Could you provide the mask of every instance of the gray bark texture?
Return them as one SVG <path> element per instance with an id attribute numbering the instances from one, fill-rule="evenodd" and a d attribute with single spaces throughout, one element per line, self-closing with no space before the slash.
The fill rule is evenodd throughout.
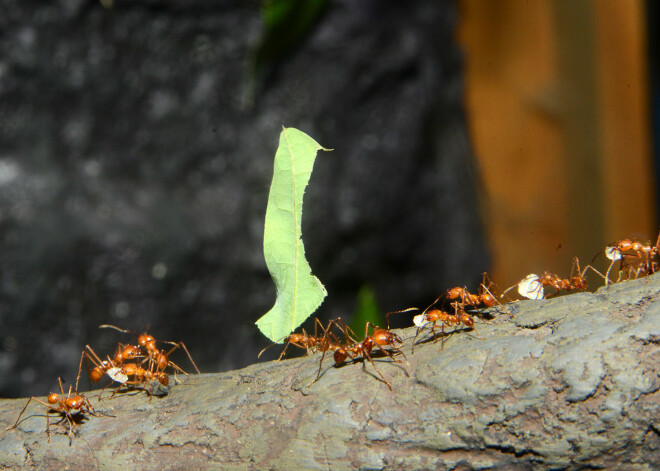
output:
<path id="1" fill-rule="evenodd" d="M 116 416 L 90 416 L 77 427 L 71 442 L 63 425 L 52 427 L 50 444 L 45 433 L 44 406 L 31 403 L 16 430 L 3 431 L 14 422 L 26 399 L 0 400 L 0 469 L 170 470 L 181 469 L 453 469 L 641 469 L 660 469 L 660 371 L 660 277 L 656 276 L 614 284 L 592 293 L 580 293 L 547 300 L 518 302 L 506 305 L 515 318 L 502 314 L 476 324 L 476 331 L 461 330 L 446 336 L 444 343 L 422 339 L 411 353 L 413 328 L 401 330 L 406 358 L 400 364 L 383 357 L 375 359 L 378 369 L 394 386 L 391 392 L 368 362 L 334 367 L 330 356 L 324 362 L 320 379 L 311 385 L 319 366 L 320 354 L 285 361 L 262 363 L 227 373 L 187 376 L 164 397 L 149 399 L 143 391 L 98 400 L 89 394 L 96 409 Z"/>

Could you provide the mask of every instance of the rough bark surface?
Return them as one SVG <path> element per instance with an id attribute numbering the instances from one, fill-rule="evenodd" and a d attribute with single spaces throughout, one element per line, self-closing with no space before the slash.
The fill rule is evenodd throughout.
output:
<path id="1" fill-rule="evenodd" d="M 595 293 L 581 293 L 548 300 L 518 302 L 507 306 L 515 316 L 500 315 L 490 321 L 478 323 L 476 332 L 461 331 L 446 337 L 443 350 L 440 342 L 424 341 L 411 352 L 412 329 L 403 330 L 405 359 L 401 364 L 378 358 L 378 369 L 392 382 L 393 391 L 380 381 L 371 363 L 331 367 L 331 360 L 324 362 L 321 380 L 310 385 L 317 372 L 320 355 L 279 362 L 262 363 L 231 372 L 186 377 L 182 384 L 174 386 L 166 397 L 149 399 L 141 392 L 102 401 L 97 407 L 117 417 L 91 417 L 79 426 L 70 446 L 64 427 L 54 427 L 51 442 L 47 442 L 42 406 L 30 405 L 18 429 L 0 432 L 0 468 L 143 470 L 198 469 L 588 469 L 660 469 L 660 431 L 657 421 L 660 414 L 660 276 L 603 287 Z M 4 428 L 14 423 L 25 399 L 0 401 L 0 425 Z"/>

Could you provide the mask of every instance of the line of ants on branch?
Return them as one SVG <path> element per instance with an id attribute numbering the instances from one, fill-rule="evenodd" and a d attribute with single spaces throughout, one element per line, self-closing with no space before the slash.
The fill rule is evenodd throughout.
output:
<path id="1" fill-rule="evenodd" d="M 75 385 L 70 387 L 65 396 L 62 380 L 58 378 L 60 393 L 51 393 L 45 402 L 36 397 L 29 398 L 10 430 L 17 427 L 23 414 L 32 400 L 46 406 L 46 432 L 50 443 L 50 413 L 59 414 L 59 423 L 66 421 L 68 425 L 67 433 L 71 442 L 75 425 L 84 419 L 84 414 L 97 415 L 89 399 L 77 390 L 84 358 L 87 362 L 89 378 L 96 384 L 107 374 L 109 381 L 98 396 L 100 402 L 103 391 L 112 383 L 119 383 L 110 397 L 118 393 L 139 389 L 145 390 L 149 396 L 167 394 L 171 374 L 188 374 L 169 358 L 177 349 L 183 349 L 198 374 L 199 370 L 183 342 L 159 341 L 147 333 L 140 334 L 111 325 L 99 326 L 137 335 L 137 345 L 119 343 L 114 354 L 103 359 L 87 344 L 83 350 Z M 384 356 L 398 363 L 402 362 L 394 356 L 406 357 L 402 350 L 403 340 L 389 328 L 389 315 L 420 310 L 412 307 L 386 314 L 388 328 L 382 328 L 367 321 L 362 341 L 341 318 L 333 319 L 325 326 L 315 318 L 314 335 L 309 335 L 303 328 L 301 333 L 293 333 L 263 349 L 258 356 L 270 347 L 282 343 L 286 344 L 277 360 L 282 360 L 290 344 L 303 350 L 307 353 L 322 353 L 317 374 L 310 386 L 321 378 L 322 366 L 327 353 L 332 351 L 335 367 L 350 361 L 362 360 L 363 369 L 369 361 L 382 381 L 392 391 L 392 385 L 376 366 L 374 356 Z M 606 284 L 653 274 L 660 268 L 660 233 L 655 244 L 643 243 L 627 238 L 609 244 L 603 252 L 611 262 L 604 276 L 590 264 L 581 270 L 577 256 L 573 260 L 571 274 L 566 279 L 547 271 L 541 275 L 531 274 L 502 293 L 501 298 L 516 286 L 521 296 L 530 299 L 550 298 L 561 293 L 587 289 L 586 271 L 591 270 L 602 278 Z M 429 327 L 433 341 L 437 341 L 439 328 L 443 349 L 446 336 L 467 328 L 476 334 L 474 316 L 497 306 L 512 317 L 512 313 L 501 304 L 493 292 L 493 284 L 484 273 L 477 293 L 470 293 L 466 287 L 453 287 L 441 295 L 419 314 L 412 318 L 417 329 L 412 342 L 411 354 L 420 334 Z M 610 274 L 617 261 L 620 261 L 617 280 L 610 280 Z M 158 347 L 158 343 L 172 345 L 169 350 Z M 545 288 L 554 288 L 554 293 L 546 294 Z M 452 332 L 445 332 L 445 328 L 453 328 Z"/>
<path id="2" fill-rule="evenodd" d="M 378 369 L 373 359 L 374 355 L 385 356 L 398 363 L 402 363 L 395 356 L 400 355 L 406 358 L 402 350 L 403 340 L 389 328 L 389 315 L 420 310 L 413 307 L 387 313 L 387 328 L 382 328 L 367 321 L 362 342 L 341 318 L 333 319 L 325 326 L 315 318 L 314 335 L 309 335 L 303 328 L 301 333 L 294 333 L 263 349 L 259 355 L 272 346 L 284 343 L 284 348 L 277 360 L 282 360 L 290 344 L 304 350 L 306 354 L 322 352 L 316 377 L 312 384 L 320 379 L 324 360 L 328 352 L 333 352 L 334 366 L 340 366 L 348 361 L 362 360 L 363 368 L 366 361 L 370 362 L 383 383 L 392 391 L 392 385 Z M 629 239 L 623 239 L 607 245 L 603 253 L 611 262 L 605 275 L 589 264 L 581 270 L 578 258 L 574 257 L 570 275 L 566 278 L 547 271 L 540 275 L 530 274 L 518 283 L 505 290 L 499 297 L 504 298 L 509 291 L 516 287 L 522 297 L 535 300 L 554 297 L 562 292 L 581 291 L 587 290 L 586 274 L 589 269 L 604 280 L 605 285 L 615 282 L 654 274 L 660 267 L 660 233 L 655 244 L 643 243 Z M 446 336 L 462 330 L 471 330 L 481 339 L 476 332 L 474 316 L 496 306 L 513 317 L 512 313 L 501 304 L 493 292 L 493 285 L 485 272 L 477 293 L 470 293 L 466 287 L 451 287 L 420 313 L 413 317 L 413 322 L 417 329 L 412 342 L 412 354 L 418 338 L 425 329 L 430 329 L 433 341 L 437 341 L 439 328 L 443 349 Z M 617 279 L 613 282 L 609 275 L 617 261 L 620 261 Z M 546 294 L 546 288 L 552 288 L 554 292 Z M 445 328 L 453 328 L 452 333 L 445 332 Z"/>

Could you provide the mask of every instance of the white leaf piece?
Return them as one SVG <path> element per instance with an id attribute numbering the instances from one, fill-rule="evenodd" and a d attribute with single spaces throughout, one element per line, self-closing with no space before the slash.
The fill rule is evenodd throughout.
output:
<path id="1" fill-rule="evenodd" d="M 116 367 L 112 367 L 107 370 L 107 373 L 110 378 L 115 381 L 123 384 L 127 382 L 129 378 L 126 374 L 122 373 L 121 368 Z"/>
<path id="2" fill-rule="evenodd" d="M 420 314 L 413 317 L 413 319 L 414 325 L 420 328 L 430 323 L 430 321 L 426 319 L 426 318 L 425 314 Z"/>
<path id="3" fill-rule="evenodd" d="M 619 260 L 622 257 L 621 252 L 617 247 L 607 247 L 605 250 L 605 254 L 607 258 L 613 261 Z"/>
<path id="4" fill-rule="evenodd" d="M 529 299 L 543 299 L 544 293 L 543 285 L 540 281 L 538 275 L 534 274 L 530 274 L 518 284 L 518 291 L 520 295 Z"/>

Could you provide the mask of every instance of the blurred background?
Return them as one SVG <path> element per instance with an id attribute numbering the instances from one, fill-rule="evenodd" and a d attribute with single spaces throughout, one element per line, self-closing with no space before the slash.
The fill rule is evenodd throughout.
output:
<path id="1" fill-rule="evenodd" d="M 654 2 L 562 0 L 544 1 L 505 0 L 500 2 L 460 1 L 458 39 L 465 53 L 466 111 L 481 178 L 481 206 L 492 259 L 491 276 L 508 287 L 528 273 L 547 270 L 567 276 L 574 254 L 585 265 L 610 242 L 629 237 L 655 242 L 658 233 L 656 184 L 659 158 L 652 141 L 658 136 L 658 56 L 657 7 Z M 594 264 L 603 269 L 608 261 L 601 256 Z"/>
<path id="2" fill-rule="evenodd" d="M 0 396 L 45 395 L 56 387 L 58 375 L 75 382 L 81 350 L 88 343 L 102 356 L 133 336 L 97 328 L 105 322 L 141 332 L 147 329 L 159 340 L 183 340 L 203 372 L 223 371 L 256 362 L 256 353 L 269 344 L 253 323 L 273 305 L 276 293 L 263 259 L 262 235 L 272 164 L 282 125 L 297 127 L 334 152 L 319 154 L 305 197 L 303 235 L 309 264 L 330 293 L 317 313 L 322 318 L 357 318 L 413 306 L 424 307 L 452 285 L 476 289 L 484 270 L 502 291 L 531 272 L 552 271 L 567 277 L 573 255 L 588 264 L 608 243 L 626 236 L 655 241 L 657 234 L 656 162 L 653 143 L 658 127 L 657 25 L 652 2 L 567 0 L 482 2 L 475 0 L 405 2 L 392 0 L 62 0 L 54 2 L 0 0 Z M 410 325 L 410 316 L 401 315 L 397 325 Z M 174 360 L 189 371 L 184 354 Z"/>

